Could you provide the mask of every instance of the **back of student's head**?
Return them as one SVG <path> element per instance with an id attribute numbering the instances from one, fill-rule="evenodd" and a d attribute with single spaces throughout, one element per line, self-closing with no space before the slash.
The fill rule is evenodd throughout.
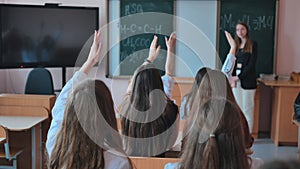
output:
<path id="1" fill-rule="evenodd" d="M 193 85 L 190 91 L 185 97 L 187 97 L 186 105 L 184 105 L 185 107 L 185 112 L 188 111 L 189 111 L 191 105 L 194 100 L 194 98 L 197 92 L 201 82 L 204 76 L 207 72 L 207 70 L 211 70 L 211 69 L 207 67 L 202 67 L 204 68 L 199 69 L 195 77 Z"/>
<path id="2" fill-rule="evenodd" d="M 227 98 L 228 91 L 227 91 L 229 84 L 227 80 L 225 75 L 221 72 L 216 70 L 206 69 L 205 73 L 204 73 L 201 81 L 197 90 L 193 91 L 195 96 L 194 95 L 193 100 L 189 101 L 193 103 L 190 106 L 191 110 L 192 109 L 194 103 L 197 104 L 205 102 L 208 99 L 216 97 L 223 97 Z M 192 110 L 190 111 L 192 112 L 196 112 Z M 196 108 L 198 107 L 197 105 Z"/>
<path id="3" fill-rule="evenodd" d="M 125 135 L 123 139 L 125 150 L 129 155 L 142 156 L 154 156 L 165 151 L 171 147 L 173 143 L 167 141 L 166 137 L 174 137 L 169 135 L 172 134 L 173 124 L 177 118 L 178 110 L 177 106 L 168 98 L 164 92 L 163 85 L 159 72 L 153 64 L 144 64 L 135 71 L 132 81 L 132 88 L 129 97 L 125 98 L 122 104 L 122 108 L 120 109 L 122 130 L 123 134 Z M 160 142 L 158 145 L 158 139 Z M 168 129 L 172 127 L 169 131 Z"/>
<path id="4" fill-rule="evenodd" d="M 241 168 L 246 169 L 251 168 L 247 160 L 247 156 L 244 150 L 244 143 L 242 137 L 242 127 L 240 121 L 240 116 L 236 105 L 224 98 L 212 98 L 203 103 L 197 105 L 200 107 L 195 115 L 189 132 L 187 138 L 183 152 L 180 168 L 183 169 L 223 169 L 234 169 Z"/>
<path id="5" fill-rule="evenodd" d="M 104 168 L 105 165 L 104 160 L 103 152 L 109 149 L 114 150 L 120 154 L 124 154 L 122 148 L 122 142 L 120 136 L 118 135 L 115 114 L 111 94 L 108 88 L 102 81 L 96 80 L 85 80 L 74 87 L 68 98 L 63 120 L 61 128 L 57 136 L 57 140 L 50 158 L 50 164 L 49 168 L 53 169 L 64 168 Z"/>
<path id="6" fill-rule="evenodd" d="M 135 73 L 133 81 L 133 87 L 131 96 L 130 100 L 134 105 L 137 110 L 142 111 L 149 109 L 150 105 L 150 94 L 153 90 L 157 89 L 161 91 L 162 92 L 164 91 L 162 82 L 160 74 L 153 64 L 144 64 L 139 67 L 135 72 Z"/>

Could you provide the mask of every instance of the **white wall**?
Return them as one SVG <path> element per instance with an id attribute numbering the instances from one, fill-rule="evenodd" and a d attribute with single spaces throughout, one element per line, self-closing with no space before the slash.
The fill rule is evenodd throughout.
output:
<path id="1" fill-rule="evenodd" d="M 199 69 L 204 66 L 212 68 L 216 68 L 216 51 L 217 11 L 217 1 L 176 1 L 176 11 L 177 17 L 176 21 L 177 31 L 177 36 L 178 40 L 176 48 L 176 55 L 177 55 L 175 63 L 175 75 L 181 77 L 194 77 Z"/>

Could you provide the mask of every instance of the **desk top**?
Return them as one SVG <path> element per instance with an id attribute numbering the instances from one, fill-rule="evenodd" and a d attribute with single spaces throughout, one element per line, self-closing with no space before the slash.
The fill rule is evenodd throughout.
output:
<path id="1" fill-rule="evenodd" d="M 54 98 L 55 100 L 56 96 L 54 95 L 45 95 L 29 94 L 9 94 L 3 93 L 5 94 L 0 94 L 0 98 L 11 98 L 18 99 L 16 98 L 23 99 L 52 99 Z"/>
<path id="2" fill-rule="evenodd" d="M 258 78 L 257 81 L 267 86 L 276 87 L 300 87 L 300 83 L 297 83 L 297 82 L 285 79 L 281 79 L 275 80 L 264 79 Z"/>
<path id="3" fill-rule="evenodd" d="M 31 129 L 33 127 L 47 119 L 49 117 L 37 116 L 6 116 L 0 115 L 0 125 L 4 126 L 5 127 L 9 130 L 14 131 L 19 131 Z"/>

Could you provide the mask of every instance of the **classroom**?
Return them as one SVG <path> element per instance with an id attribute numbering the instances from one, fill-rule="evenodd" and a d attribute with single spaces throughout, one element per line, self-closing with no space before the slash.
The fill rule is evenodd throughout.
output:
<path id="1" fill-rule="evenodd" d="M 113 102 L 114 111 L 119 112 L 130 87 L 135 70 L 145 62 L 154 62 L 147 58 L 154 34 L 158 36 L 157 42 L 161 47 L 157 58 L 154 63 L 161 75 L 168 73 L 165 67 L 167 60 L 169 47 L 165 38 L 170 40 L 172 32 L 176 31 L 176 40 L 174 64 L 172 71 L 169 75 L 174 79 L 174 88 L 171 92 L 171 99 L 179 110 L 184 97 L 192 88 L 197 71 L 203 67 L 207 67 L 214 70 L 221 70 L 229 50 L 230 46 L 223 31 L 226 31 L 234 35 L 238 21 L 242 21 L 248 24 L 251 36 L 258 46 L 258 57 L 256 63 L 257 88 L 254 94 L 254 115 L 253 126 L 250 133 L 254 140 L 249 157 L 262 159 L 264 163 L 276 160 L 294 160 L 299 161 L 300 123 L 293 118 L 294 112 L 294 104 L 296 97 L 300 91 L 300 81 L 291 79 L 292 75 L 300 74 L 300 50 L 298 46 L 300 38 L 297 33 L 300 23 L 297 18 L 300 17 L 300 0 L 267 0 L 262 2 L 258 0 L 163 0 L 158 2 L 145 0 L 17 0 L 0 0 L 0 23 L 10 23 L 25 27 L 13 29 L 8 26 L 0 26 L 2 34 L 0 41 L 0 126 L 8 127 L 4 132 L 0 129 L 0 147 L 7 140 L 2 140 L 2 134 L 6 132 L 6 138 L 10 137 L 11 145 L 19 150 L 14 161 L 1 158 L 1 152 L 5 147 L 0 148 L 0 169 L 17 162 L 17 168 L 46 168 L 47 158 L 45 154 L 47 133 L 52 119 L 51 112 L 57 99 L 63 88 L 73 76 L 82 76 L 77 73 L 82 69 L 96 36 L 95 29 L 100 29 L 102 57 L 98 65 L 92 65 L 86 78 L 100 79 L 109 89 Z M 180 162 L 181 140 L 186 120 L 181 120 L 178 124 L 178 136 L 171 151 L 164 153 L 165 157 L 158 156 L 152 157 L 133 155 L 128 156 L 132 164 L 138 168 L 163 168 L 166 163 Z M 26 88 L 29 75 L 33 69 L 42 67 L 46 68 L 50 73 L 52 79 L 54 94 L 29 95 Z M 8 129 L 9 121 L 17 125 L 29 121 L 28 117 L 33 117 L 35 124 L 23 129 L 19 127 L 13 131 Z M 38 51 L 40 56 L 33 58 L 31 51 L 22 51 L 18 53 L 19 48 L 42 47 L 37 45 L 49 45 Z M 45 19 L 46 15 L 40 13 L 44 8 L 49 11 L 55 11 L 64 17 L 58 18 Z M 29 41 L 27 37 L 17 37 L 22 28 L 26 31 L 34 30 L 32 36 L 33 40 Z M 118 118 L 120 114 L 116 113 L 118 130 L 122 130 L 123 121 Z M 6 21 L 5 18 L 13 17 L 24 16 L 14 20 Z M 26 6 L 34 12 L 26 12 Z M 48 31 L 52 31 L 51 37 L 47 37 Z M 29 116 L 24 119 L 14 117 Z M 5 13 L 10 10 L 18 12 Z M 39 85 L 35 79 L 36 89 Z M 35 19 L 42 22 L 34 23 Z M 12 37 L 6 41 L 5 37 Z M 54 53 L 50 48 L 55 48 Z M 39 29 L 33 26 L 40 26 Z"/>

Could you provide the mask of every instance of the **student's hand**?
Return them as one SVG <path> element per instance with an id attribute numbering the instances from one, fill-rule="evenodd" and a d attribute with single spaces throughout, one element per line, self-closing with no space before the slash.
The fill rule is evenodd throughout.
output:
<path id="1" fill-rule="evenodd" d="M 168 52 L 169 51 L 174 51 L 175 46 L 176 42 L 176 33 L 174 32 L 172 32 L 168 40 L 167 36 L 166 38 L 165 36 L 165 40 Z"/>
<path id="2" fill-rule="evenodd" d="M 159 45 L 157 48 L 157 43 L 158 37 L 155 35 L 151 44 L 148 57 L 147 60 L 151 61 L 153 63 L 154 61 L 157 57 L 159 53 L 159 51 L 161 47 Z"/>
<path id="3" fill-rule="evenodd" d="M 176 43 L 176 33 L 174 32 L 172 32 L 169 38 L 169 40 L 166 36 L 165 41 L 167 48 L 167 55 L 165 67 L 165 74 L 171 76 L 173 76 L 174 62 L 175 55 L 174 54 L 174 50 Z"/>
<path id="4" fill-rule="evenodd" d="M 100 31 L 95 31 L 94 36 L 93 43 L 90 50 L 88 57 L 86 61 L 83 65 L 80 70 L 81 71 L 87 74 L 88 74 L 91 69 L 94 65 L 98 63 L 101 57 L 102 43 L 100 43 Z"/>
<path id="5" fill-rule="evenodd" d="M 225 31 L 225 35 L 228 42 L 230 46 L 236 48 L 236 44 L 234 40 L 229 32 Z"/>

